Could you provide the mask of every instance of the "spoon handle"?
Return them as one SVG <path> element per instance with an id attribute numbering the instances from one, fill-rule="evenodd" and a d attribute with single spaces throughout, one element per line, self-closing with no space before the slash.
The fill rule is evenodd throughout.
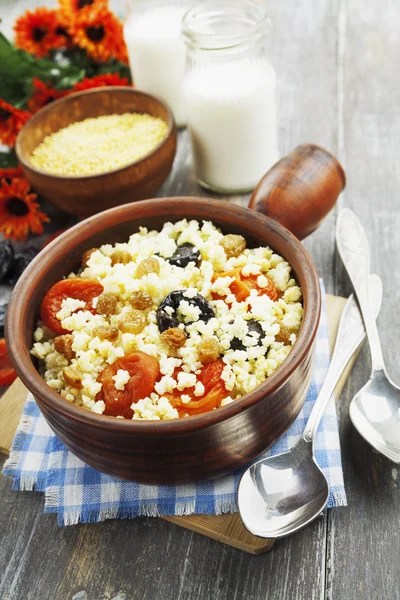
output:
<path id="1" fill-rule="evenodd" d="M 369 291 L 368 276 L 370 272 L 370 249 L 367 237 L 364 229 L 356 215 L 350 209 L 346 208 L 340 212 L 337 223 L 336 238 L 339 253 L 352 283 L 359 303 L 367 334 L 370 347 L 372 366 L 372 371 L 379 371 L 384 369 L 384 361 L 377 327 L 369 303 Z"/>
<path id="2" fill-rule="evenodd" d="M 348 299 L 342 313 L 339 325 L 334 349 L 329 369 L 317 399 L 314 405 L 302 436 L 307 443 L 313 440 L 320 421 L 327 404 L 347 364 L 351 357 L 365 339 L 365 330 L 362 318 L 356 300 L 352 294 Z M 369 281 L 374 293 L 371 297 L 371 311 L 375 318 L 379 315 L 382 299 L 382 285 L 379 276 L 375 275 L 369 275 Z"/>

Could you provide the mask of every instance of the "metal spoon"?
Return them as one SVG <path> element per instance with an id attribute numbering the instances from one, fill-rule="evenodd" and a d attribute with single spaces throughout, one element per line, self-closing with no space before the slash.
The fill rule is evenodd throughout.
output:
<path id="1" fill-rule="evenodd" d="M 338 250 L 352 283 L 357 296 L 367 333 L 370 348 L 372 367 L 370 378 L 366 385 L 355 395 L 350 405 L 350 417 L 353 424 L 366 441 L 385 456 L 396 463 L 400 464 L 400 388 L 394 384 L 388 375 L 385 367 L 376 323 L 371 312 L 369 302 L 370 287 L 368 283 L 368 277 L 370 266 L 370 249 L 366 234 L 360 222 L 354 213 L 348 209 L 343 209 L 338 218 L 336 235 Z"/>
<path id="2" fill-rule="evenodd" d="M 354 297 L 350 296 L 343 310 L 338 330 L 335 347 L 329 369 L 321 390 L 312 410 L 303 434 L 298 443 L 288 452 L 260 460 L 247 469 L 240 482 L 238 492 L 238 501 L 240 516 L 245 526 L 252 534 L 266 538 L 279 538 L 290 534 L 305 526 L 317 517 L 326 506 L 329 496 L 329 488 L 325 477 L 316 462 L 313 449 L 313 441 L 324 410 L 350 358 L 365 339 L 365 331 L 362 319 Z M 380 277 L 371 274 L 371 287 L 375 292 L 372 298 L 372 313 L 378 316 L 382 298 L 382 289 Z"/>

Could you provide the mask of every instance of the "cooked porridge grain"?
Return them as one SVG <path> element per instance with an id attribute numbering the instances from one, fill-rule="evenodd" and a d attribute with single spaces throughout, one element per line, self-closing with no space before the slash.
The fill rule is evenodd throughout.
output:
<path id="1" fill-rule="evenodd" d="M 278 369 L 296 342 L 303 315 L 301 290 L 292 275 L 290 265 L 268 247 L 248 248 L 243 236 L 224 234 L 210 222 L 184 221 L 166 223 L 160 231 L 149 231 L 143 226 L 126 243 L 108 244 L 90 252 L 79 272 L 56 284 L 46 295 L 42 303 L 43 322 L 38 323 L 32 352 L 39 360 L 40 370 L 47 384 L 69 401 L 94 412 L 124 418 L 161 420 L 188 416 L 225 406 L 254 389 Z M 112 310 L 104 309 L 102 298 L 113 298 Z M 52 332 L 61 327 L 66 333 L 64 342 Z M 130 257 L 129 262 L 112 260 L 116 254 Z M 61 290 L 59 302 L 54 303 L 54 290 Z"/>

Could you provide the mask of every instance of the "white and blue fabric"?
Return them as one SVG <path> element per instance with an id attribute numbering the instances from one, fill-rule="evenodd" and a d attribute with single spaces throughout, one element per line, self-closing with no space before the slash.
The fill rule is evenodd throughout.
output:
<path id="1" fill-rule="evenodd" d="M 45 512 L 57 513 L 59 525 L 68 525 L 84 522 L 96 522 L 111 518 L 132 518 L 138 516 L 156 516 L 200 514 L 219 514 L 237 511 L 236 492 L 242 471 L 216 480 L 176 486 L 155 486 L 123 481 L 101 473 L 90 467 L 77 458 L 61 443 L 48 426 L 32 396 L 29 396 L 14 440 L 9 458 L 5 464 L 3 474 L 13 479 L 13 490 L 42 490 L 45 494 Z M 332 397 L 323 417 L 316 436 L 315 445 L 316 460 L 327 478 L 330 488 L 328 507 L 347 505 L 343 479 L 336 407 Z M 264 456 L 274 455 L 288 450 L 296 443 L 304 428 L 329 366 L 329 348 L 326 309 L 323 299 L 323 309 L 317 338 L 315 367 L 311 386 L 303 408 L 290 429 Z"/>

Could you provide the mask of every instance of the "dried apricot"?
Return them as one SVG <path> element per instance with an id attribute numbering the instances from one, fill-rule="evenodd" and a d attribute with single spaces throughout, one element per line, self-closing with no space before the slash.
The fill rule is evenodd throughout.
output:
<path id="1" fill-rule="evenodd" d="M 236 279 L 229 285 L 230 293 L 235 295 L 237 302 L 242 302 L 247 299 L 252 289 L 256 289 L 259 295 L 267 295 L 274 301 L 279 299 L 280 295 L 273 282 L 269 277 L 265 276 L 267 280 L 267 285 L 262 288 L 257 284 L 258 275 L 253 275 L 246 277 L 242 275 L 239 269 L 234 270 L 215 274 L 212 279 L 213 283 L 216 279 L 226 277 L 233 277 Z M 213 299 L 224 299 L 224 297 L 212 292 Z"/>
<path id="2" fill-rule="evenodd" d="M 237 302 L 242 302 L 248 297 L 250 293 L 249 289 L 241 280 L 241 274 L 239 268 L 234 270 L 220 273 L 216 274 L 212 277 L 212 282 L 216 281 L 219 278 L 223 278 L 227 277 L 234 278 L 234 280 L 229 287 L 230 293 L 235 295 Z M 222 296 L 221 296 L 214 292 L 212 292 L 212 296 L 214 300 L 222 299 L 226 299 Z"/>
<path id="3" fill-rule="evenodd" d="M 40 311 L 40 317 L 46 327 L 60 335 L 70 333 L 63 328 L 60 321 L 56 316 L 61 309 L 63 300 L 69 298 L 85 301 L 86 305 L 85 309 L 93 312 L 92 305 L 92 300 L 103 292 L 103 287 L 98 281 L 91 279 L 78 278 L 66 279 L 58 282 L 49 289 L 42 301 Z"/>
<path id="4" fill-rule="evenodd" d="M 200 414 L 211 410 L 219 406 L 222 400 L 228 396 L 229 394 L 221 377 L 225 365 L 221 358 L 216 361 L 203 367 L 200 374 L 198 375 L 198 379 L 204 386 L 204 394 L 199 398 L 195 396 L 193 388 L 186 388 L 180 393 L 176 388 L 172 394 L 165 394 L 173 407 L 177 409 L 180 416 Z M 183 394 L 188 395 L 193 399 L 188 402 L 184 403 L 181 398 Z M 175 377 L 178 374 L 174 373 Z"/>
<path id="5" fill-rule="evenodd" d="M 252 275 L 248 277 L 242 277 L 241 280 L 247 286 L 249 290 L 253 289 L 257 290 L 259 295 L 267 295 L 270 299 L 274 301 L 274 302 L 278 300 L 280 296 L 276 287 L 272 280 L 267 276 L 265 276 L 267 280 L 267 285 L 262 288 L 258 286 L 257 282 L 258 276 L 256 275 Z"/>
<path id="6" fill-rule="evenodd" d="M 142 352 L 139 351 L 118 359 L 111 365 L 106 367 L 98 377 L 98 382 L 102 384 L 102 390 L 96 397 L 97 400 L 103 400 L 106 406 L 103 414 L 111 416 L 122 416 L 126 418 L 132 418 L 133 412 L 131 405 L 147 397 L 153 392 L 155 384 L 160 375 L 159 365 L 156 359 Z M 130 375 L 130 379 L 125 385 L 124 390 L 117 390 L 113 378 L 119 369 L 128 371 Z"/>

